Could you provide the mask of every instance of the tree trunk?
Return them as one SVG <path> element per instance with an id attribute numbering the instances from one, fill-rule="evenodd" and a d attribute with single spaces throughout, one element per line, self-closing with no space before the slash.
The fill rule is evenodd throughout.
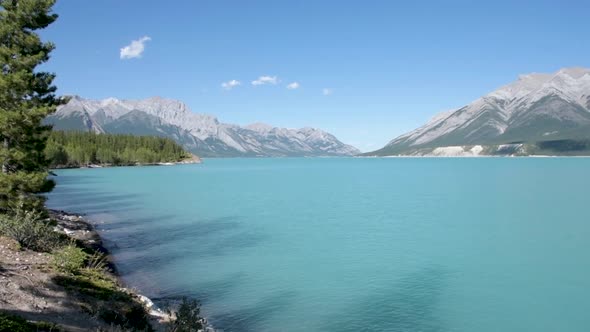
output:
<path id="1" fill-rule="evenodd" d="M 4 159 L 2 163 L 2 173 L 8 173 L 8 160 L 6 159 Z M 3 141 L 3 147 L 7 152 L 9 145 L 8 137 L 5 137 Z"/>

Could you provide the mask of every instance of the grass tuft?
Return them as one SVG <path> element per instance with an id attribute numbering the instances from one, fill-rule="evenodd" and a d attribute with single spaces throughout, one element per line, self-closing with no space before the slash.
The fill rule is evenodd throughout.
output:
<path id="1" fill-rule="evenodd" d="M 135 300 L 133 296 L 119 287 L 115 279 L 99 269 L 91 268 L 84 268 L 79 270 L 79 274 L 61 275 L 54 277 L 54 281 L 76 296 L 79 300 L 83 308 L 92 315 L 95 316 L 109 324 L 126 329 L 145 331 L 151 331 L 151 326 L 149 325 L 147 313 L 142 304 Z"/>
<path id="2" fill-rule="evenodd" d="M 64 245 L 64 236 L 54 231 L 51 225 L 43 219 L 41 212 L 33 211 L 28 211 L 21 209 L 15 209 L 13 214 L 0 214 L 0 234 L 11 238 L 17 241 L 21 247 L 41 252 L 49 252 Z"/>
<path id="3" fill-rule="evenodd" d="M 30 322 L 21 317 L 0 312 L 0 332 L 58 332 L 62 330 L 55 324 L 46 322 Z"/>

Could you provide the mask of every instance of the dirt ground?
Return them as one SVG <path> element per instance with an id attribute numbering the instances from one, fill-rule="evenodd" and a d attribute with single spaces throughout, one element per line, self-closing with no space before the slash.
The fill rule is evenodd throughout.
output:
<path id="1" fill-rule="evenodd" d="M 49 322 L 58 324 L 68 331 L 95 331 L 101 328 L 109 328 L 95 318 L 86 313 L 64 289 L 52 281 L 54 275 L 49 268 L 50 255 L 45 253 L 39 253 L 27 250 L 20 250 L 18 244 L 14 241 L 4 237 L 0 237 L 0 310 L 21 316 L 28 320 Z"/>
<path id="2" fill-rule="evenodd" d="M 31 321 L 55 323 L 64 331 L 118 331 L 90 314 L 81 301 L 64 287 L 69 285 L 60 284 L 56 282 L 58 274 L 51 267 L 51 255 L 47 253 L 41 253 L 19 248 L 19 244 L 12 239 L 0 236 L 0 311 L 20 316 Z M 86 222 L 82 217 L 61 212 L 51 212 L 52 218 L 58 221 L 56 230 L 82 242 L 87 246 L 95 250 L 104 251 L 100 238 L 91 225 Z M 163 325 L 159 323 L 162 317 L 157 317 L 157 313 L 151 313 L 151 324 L 155 330 L 164 330 Z M 130 293 L 141 303 L 148 300 L 121 287 L 122 291 Z"/>

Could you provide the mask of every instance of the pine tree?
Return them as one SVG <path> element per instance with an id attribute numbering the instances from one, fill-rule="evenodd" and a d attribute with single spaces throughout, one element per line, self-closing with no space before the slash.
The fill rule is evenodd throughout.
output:
<path id="1" fill-rule="evenodd" d="M 45 157 L 44 150 L 50 127 L 42 125 L 42 120 L 49 114 L 55 111 L 56 106 L 63 102 L 54 95 L 56 89 L 52 84 L 55 74 L 35 71 L 37 66 L 48 61 L 50 52 L 55 48 L 51 42 L 43 42 L 35 31 L 45 28 L 57 19 L 57 15 L 51 12 L 56 0 L 0 0 L 0 162 L 1 166 L 0 179 L 0 212 L 6 212 L 9 205 L 18 201 L 25 204 L 26 208 L 42 209 L 42 199 L 36 194 L 49 191 L 53 188 L 53 182 L 47 179 L 48 171 L 48 162 Z"/>
<path id="2" fill-rule="evenodd" d="M 161 162 L 177 162 L 191 157 L 179 144 L 168 138 L 153 136 L 139 136 L 116 134 L 97 134 L 90 132 L 73 132 L 53 131 L 49 137 L 45 151 L 47 157 L 50 161 L 50 166 L 55 168 L 68 167 L 78 167 L 90 164 L 115 165 L 125 165 L 146 164 Z"/>

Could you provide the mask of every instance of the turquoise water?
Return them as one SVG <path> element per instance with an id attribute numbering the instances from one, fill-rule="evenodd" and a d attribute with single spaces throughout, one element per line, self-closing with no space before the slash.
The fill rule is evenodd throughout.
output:
<path id="1" fill-rule="evenodd" d="M 227 331 L 590 331 L 590 305 L 590 158 L 483 158 L 479 159 L 393 158 L 381 159 L 211 159 L 200 165 L 63 170 L 57 172 L 58 185 L 48 201 L 49 207 L 85 213 L 96 222 L 113 253 L 125 281 L 156 300 L 188 295 L 199 298 L 212 324 Z"/>

